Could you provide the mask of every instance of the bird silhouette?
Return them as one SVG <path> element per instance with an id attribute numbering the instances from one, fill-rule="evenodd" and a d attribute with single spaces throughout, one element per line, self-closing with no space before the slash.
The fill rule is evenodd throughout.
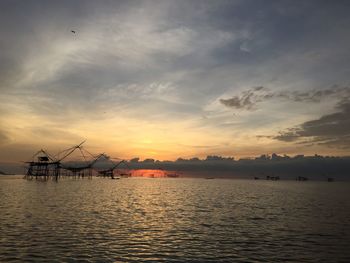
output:
<path id="1" fill-rule="evenodd" d="M 71 31 L 74 35 L 76 32 L 75 30 L 71 30 Z"/>

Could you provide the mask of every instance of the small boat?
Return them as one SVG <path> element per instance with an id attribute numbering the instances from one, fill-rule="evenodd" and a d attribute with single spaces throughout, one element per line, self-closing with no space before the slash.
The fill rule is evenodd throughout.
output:
<path id="1" fill-rule="evenodd" d="M 270 180 L 275 181 L 280 180 L 280 177 L 278 176 L 266 176 L 266 180 Z"/>
<path id="2" fill-rule="evenodd" d="M 309 179 L 307 177 L 299 176 L 295 179 L 298 181 L 306 181 Z"/>

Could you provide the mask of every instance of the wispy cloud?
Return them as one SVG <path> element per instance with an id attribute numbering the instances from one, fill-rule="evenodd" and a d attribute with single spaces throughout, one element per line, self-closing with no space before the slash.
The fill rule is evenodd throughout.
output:
<path id="1" fill-rule="evenodd" d="M 274 99 L 286 100 L 296 102 L 316 103 L 327 98 L 332 97 L 338 99 L 350 96 L 350 87 L 342 87 L 334 86 L 330 88 L 326 89 L 314 89 L 307 91 L 300 90 L 286 91 L 273 91 L 268 88 L 261 86 L 255 87 L 242 92 L 241 94 L 228 99 L 219 99 L 220 103 L 227 107 L 237 109 L 254 110 L 259 103 Z"/>

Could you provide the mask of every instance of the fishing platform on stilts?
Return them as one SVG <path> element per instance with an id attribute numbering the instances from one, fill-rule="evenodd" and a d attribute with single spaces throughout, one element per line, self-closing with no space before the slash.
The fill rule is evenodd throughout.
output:
<path id="1" fill-rule="evenodd" d="M 46 180 L 52 179 L 57 180 L 62 177 L 67 178 L 91 178 L 95 173 L 97 176 L 108 177 L 115 179 L 114 174 L 114 170 L 120 165 L 124 163 L 129 168 L 128 163 L 124 160 L 116 162 L 111 161 L 109 157 L 105 154 L 93 155 L 82 146 L 85 141 L 84 142 L 60 152 L 54 156 L 50 155 L 47 151 L 42 149 L 33 155 L 31 161 L 25 162 L 28 166 L 25 178 L 31 180 L 31 179 Z M 81 158 L 79 161 L 75 160 L 65 161 L 68 157 L 77 152 Z M 100 167 L 94 165 L 102 160 L 106 160 L 109 161 L 109 165 Z"/>

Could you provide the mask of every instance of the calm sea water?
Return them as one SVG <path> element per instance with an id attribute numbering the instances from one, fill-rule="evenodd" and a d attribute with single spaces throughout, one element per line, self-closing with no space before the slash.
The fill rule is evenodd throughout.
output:
<path id="1" fill-rule="evenodd" d="M 131 178 L 115 180 L 97 178 L 80 180 L 64 179 L 57 182 L 51 181 L 43 182 L 4 178 L 0 182 L 0 262 L 16 261 L 75 262 L 236 262 L 350 262 L 350 183 L 234 180 L 218 179 L 213 180 L 180 178 L 174 179 Z"/>

